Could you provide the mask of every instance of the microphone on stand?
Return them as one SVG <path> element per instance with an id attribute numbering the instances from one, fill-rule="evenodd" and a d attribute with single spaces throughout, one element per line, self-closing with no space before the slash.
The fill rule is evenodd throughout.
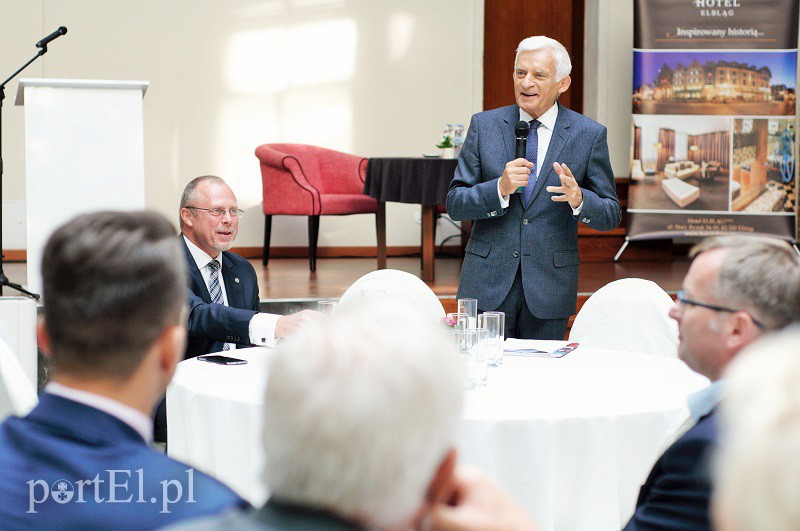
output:
<path id="1" fill-rule="evenodd" d="M 37 42 L 35 46 L 38 48 L 45 48 L 47 45 L 49 43 L 60 36 L 67 33 L 67 28 L 61 25 L 58 29 Z"/>
<path id="2" fill-rule="evenodd" d="M 515 158 L 525 158 L 527 146 L 527 138 L 531 124 L 523 120 L 521 120 L 516 123 L 515 128 L 516 143 L 515 152 Z M 515 193 L 524 193 L 524 187 L 518 187 Z"/>

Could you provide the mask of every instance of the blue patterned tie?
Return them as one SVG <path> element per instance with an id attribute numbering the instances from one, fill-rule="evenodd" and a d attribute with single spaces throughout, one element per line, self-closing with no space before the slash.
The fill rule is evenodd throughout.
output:
<path id="1" fill-rule="evenodd" d="M 538 145 L 538 127 L 542 124 L 537 120 L 532 120 L 527 140 L 526 149 L 526 159 L 533 163 L 528 182 L 524 189 L 525 208 L 530 204 L 533 191 L 537 181 L 537 167 Z"/>
<path id="2" fill-rule="evenodd" d="M 211 270 L 209 282 L 209 291 L 213 303 L 225 305 L 224 304 L 221 287 L 219 280 L 219 273 L 220 265 L 217 260 L 213 260 L 208 263 L 208 266 Z M 226 342 L 223 346 L 223 351 L 226 351 L 230 349 L 230 345 Z"/>

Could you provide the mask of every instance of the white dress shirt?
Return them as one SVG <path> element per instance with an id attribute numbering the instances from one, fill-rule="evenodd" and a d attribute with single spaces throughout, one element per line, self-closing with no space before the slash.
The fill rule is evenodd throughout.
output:
<path id="1" fill-rule="evenodd" d="M 690 429 L 697 424 L 700 419 L 710 413 L 721 401 L 725 393 L 725 384 L 723 380 L 716 380 L 707 387 L 688 396 L 687 401 L 688 410 L 684 416 L 684 420 L 666 437 L 659 453 L 659 455 L 663 454 L 671 445 L 679 439 Z"/>
<path id="2" fill-rule="evenodd" d="M 687 398 L 688 407 L 692 418 L 695 423 L 708 414 L 720 403 L 725 393 L 725 384 L 724 380 L 720 379 L 713 382 L 709 386 L 694 393 Z"/>
<path id="3" fill-rule="evenodd" d="M 138 410 L 110 398 L 86 391 L 77 389 L 54 382 L 49 382 L 45 387 L 45 392 L 70 400 L 74 401 L 104 412 L 116 418 L 136 431 L 148 445 L 153 441 L 153 419 L 149 416 Z"/>
<path id="4" fill-rule="evenodd" d="M 250 343 L 254 345 L 274 347 L 276 345 L 275 328 L 281 315 L 265 313 L 256 313 L 249 323 L 249 335 Z M 210 292 L 210 284 L 211 269 L 208 264 L 213 260 L 217 260 L 221 264 L 218 273 L 218 277 L 224 304 L 229 306 L 224 279 L 224 270 L 221 259 L 221 252 L 215 257 L 211 257 L 183 235 L 184 240 L 202 276 L 207 288 Z M 236 349 L 236 344 L 228 343 L 230 351 Z"/>
<path id="5" fill-rule="evenodd" d="M 539 176 L 551 141 L 556 120 L 558 116 L 558 105 L 554 104 L 544 113 L 538 119 L 541 125 L 537 129 L 538 137 L 538 141 L 537 158 L 535 168 L 535 175 L 531 175 L 531 178 Z M 498 179 L 498 194 L 500 198 L 502 209 L 508 208 L 510 201 L 510 195 L 503 196 L 500 192 Z M 530 123 L 534 118 L 520 108 L 519 110 L 520 120 Z M 583 201 L 579 206 L 572 209 L 574 217 L 579 215 L 582 209 Z"/>

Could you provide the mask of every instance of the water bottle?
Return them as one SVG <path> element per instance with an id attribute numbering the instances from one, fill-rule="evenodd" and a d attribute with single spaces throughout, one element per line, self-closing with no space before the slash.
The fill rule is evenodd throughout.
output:
<path id="1" fill-rule="evenodd" d="M 442 135 L 441 141 L 444 142 L 446 138 L 450 138 L 452 142 L 453 134 L 453 129 L 452 124 L 446 124 L 444 129 Z"/>
<path id="2" fill-rule="evenodd" d="M 458 158 L 464 141 L 464 128 L 463 124 L 457 124 L 455 127 L 453 140 L 455 157 Z"/>

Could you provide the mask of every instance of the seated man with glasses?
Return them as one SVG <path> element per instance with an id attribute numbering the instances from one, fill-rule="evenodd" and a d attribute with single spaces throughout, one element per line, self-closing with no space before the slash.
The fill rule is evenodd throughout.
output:
<path id="1" fill-rule="evenodd" d="M 185 357 L 189 358 L 204 354 L 254 345 L 263 346 L 274 346 L 277 339 L 292 333 L 313 317 L 316 312 L 308 310 L 285 316 L 261 313 L 257 279 L 253 266 L 244 258 L 229 251 L 237 235 L 239 219 L 243 214 L 231 189 L 222 178 L 214 176 L 200 176 L 188 183 L 183 192 L 180 205 L 180 237 L 189 275 L 188 298 L 189 307 L 188 330 L 189 334 Z M 163 400 L 156 414 L 156 441 L 166 442 L 166 408 Z"/>
<path id="2" fill-rule="evenodd" d="M 707 377 L 713 384 L 688 398 L 692 420 L 683 426 L 692 426 L 671 445 L 657 461 L 641 489 L 635 512 L 625 529 L 710 529 L 709 502 L 711 488 L 709 474 L 709 457 L 717 444 L 716 407 L 724 395 L 724 382 L 720 379 L 724 370 L 743 348 L 767 332 L 780 329 L 800 319 L 800 259 L 790 246 L 776 239 L 744 236 L 727 236 L 707 239 L 693 248 L 690 254 L 694 259 L 683 282 L 683 288 L 669 315 L 678 322 L 679 331 L 678 356 L 693 370 Z"/>

